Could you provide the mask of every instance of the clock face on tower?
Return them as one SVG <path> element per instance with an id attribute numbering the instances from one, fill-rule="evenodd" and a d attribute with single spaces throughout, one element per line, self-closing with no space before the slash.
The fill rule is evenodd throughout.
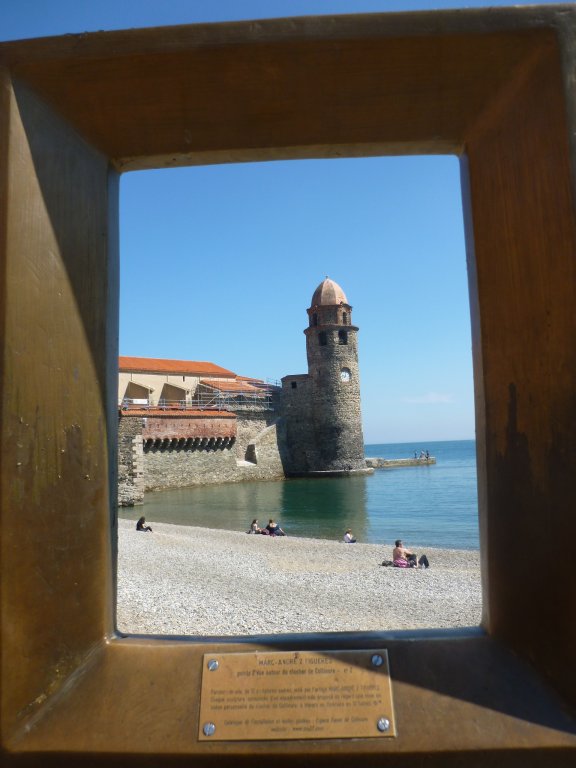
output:
<path id="1" fill-rule="evenodd" d="M 349 369 L 344 367 L 341 371 L 340 376 L 342 382 L 349 382 L 351 377 L 351 374 Z"/>

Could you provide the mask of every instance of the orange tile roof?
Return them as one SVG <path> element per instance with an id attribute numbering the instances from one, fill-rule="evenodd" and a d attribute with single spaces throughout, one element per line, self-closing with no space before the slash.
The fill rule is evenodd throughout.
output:
<path id="1" fill-rule="evenodd" d="M 263 394 L 262 389 L 254 386 L 244 381 L 224 381 L 201 379 L 200 383 L 222 392 L 241 393 Z"/>
<path id="2" fill-rule="evenodd" d="M 264 381 L 264 380 L 252 377 L 238 375 L 236 378 L 240 381 L 252 382 L 262 384 L 266 383 Z"/>
<path id="3" fill-rule="evenodd" d="M 215 375 L 230 378 L 236 378 L 236 374 L 231 371 L 209 362 L 201 361 L 189 361 L 120 356 L 119 359 L 119 372 L 161 373 L 167 374 L 190 375 Z"/>

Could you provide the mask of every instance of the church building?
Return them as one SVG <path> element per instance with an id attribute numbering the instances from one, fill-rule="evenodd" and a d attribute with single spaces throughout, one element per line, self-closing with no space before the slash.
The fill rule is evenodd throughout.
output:
<path id="1" fill-rule="evenodd" d="M 308 369 L 308 374 L 289 375 L 282 378 L 282 391 L 281 408 L 285 424 L 288 459 L 287 475 L 334 475 L 372 472 L 366 468 L 361 417 L 360 388 L 357 339 L 358 327 L 352 324 L 352 308 L 340 286 L 328 277 L 315 290 L 308 310 L 309 326 L 305 329 Z"/>
<path id="2" fill-rule="evenodd" d="M 251 480 L 268 480 L 294 476 L 334 476 L 373 472 L 366 466 L 361 418 L 357 339 L 358 327 L 352 324 L 352 308 L 340 286 L 327 277 L 315 291 L 308 311 L 308 326 L 305 330 L 308 367 L 308 373 L 283 377 L 281 387 L 260 380 L 238 375 L 213 363 L 189 361 L 123 357 L 119 360 L 119 504 L 139 504 L 148 490 Z"/>

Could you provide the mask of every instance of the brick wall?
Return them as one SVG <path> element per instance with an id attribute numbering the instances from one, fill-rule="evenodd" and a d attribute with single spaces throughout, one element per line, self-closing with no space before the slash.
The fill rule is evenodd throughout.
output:
<path id="1" fill-rule="evenodd" d="M 236 436 L 236 417 L 232 415 L 228 417 L 221 417 L 215 418 L 207 416 L 201 417 L 165 417 L 157 416 L 143 418 L 143 439 L 166 438 L 211 438 L 226 437 L 231 438 Z"/>

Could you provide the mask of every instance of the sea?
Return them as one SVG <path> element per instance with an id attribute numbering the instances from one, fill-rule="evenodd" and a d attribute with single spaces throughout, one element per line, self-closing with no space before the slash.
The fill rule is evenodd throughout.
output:
<path id="1" fill-rule="evenodd" d="M 436 460 L 435 464 L 376 470 L 372 475 L 336 478 L 287 479 L 278 481 L 234 483 L 146 493 L 143 506 L 119 508 L 120 517 L 134 520 L 144 514 L 148 523 L 160 522 L 217 529 L 246 531 L 255 517 L 263 527 L 273 517 L 288 535 L 334 540 L 341 540 L 346 529 L 350 528 L 358 541 L 388 545 L 400 537 L 406 546 L 431 547 L 474 550 L 479 548 L 476 461 L 475 440 L 419 443 L 374 444 L 365 446 L 365 456 L 392 459 L 413 458 L 415 452 L 428 451 Z"/>

